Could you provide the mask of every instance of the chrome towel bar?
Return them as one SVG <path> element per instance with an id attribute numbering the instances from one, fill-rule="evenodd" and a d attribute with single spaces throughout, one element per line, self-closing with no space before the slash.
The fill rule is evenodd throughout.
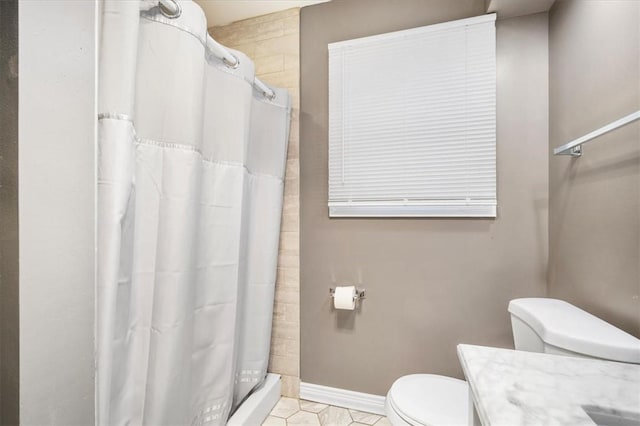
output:
<path id="1" fill-rule="evenodd" d="M 640 111 L 636 111 L 620 119 L 608 124 L 581 137 L 567 143 L 554 149 L 554 155 L 569 155 L 575 157 L 581 156 L 582 152 L 582 144 L 609 132 L 640 119 Z"/>

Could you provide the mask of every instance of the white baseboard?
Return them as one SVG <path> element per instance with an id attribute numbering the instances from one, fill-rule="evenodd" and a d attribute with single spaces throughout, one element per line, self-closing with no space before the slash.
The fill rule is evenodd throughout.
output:
<path id="1" fill-rule="evenodd" d="M 308 383 L 300 382 L 300 399 L 322 403 L 376 414 L 385 415 L 384 407 L 385 401 L 385 397 L 383 396 L 358 392 Z"/>

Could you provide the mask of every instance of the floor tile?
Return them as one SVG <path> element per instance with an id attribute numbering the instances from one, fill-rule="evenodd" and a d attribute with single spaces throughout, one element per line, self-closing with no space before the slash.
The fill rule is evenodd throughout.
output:
<path id="1" fill-rule="evenodd" d="M 269 415 L 283 418 L 287 418 L 300 410 L 299 404 L 297 399 L 282 397 L 278 402 Z"/>
<path id="2" fill-rule="evenodd" d="M 309 401 L 304 400 L 300 400 L 299 402 L 301 410 L 308 411 L 306 412 L 318 413 L 328 407 L 328 405 L 320 403 Z"/>
<path id="3" fill-rule="evenodd" d="M 269 416 L 262 425 L 265 426 L 374 426 L 392 426 L 386 417 L 370 413 L 333 406 L 316 402 L 285 397 L 281 397 Z"/>
<path id="4" fill-rule="evenodd" d="M 374 425 L 378 421 L 379 421 L 382 416 L 377 415 L 365 412 L 358 411 L 349 409 L 349 411 L 352 418 L 354 422 L 357 422 L 368 425 Z"/>
<path id="5" fill-rule="evenodd" d="M 320 426 L 319 418 L 316 414 L 304 411 L 300 411 L 290 417 L 286 421 L 288 426 L 296 426 L 300 425 L 309 426 Z"/>
<path id="6" fill-rule="evenodd" d="M 272 416 L 268 416 L 266 420 L 262 423 L 262 426 L 287 426 L 287 421 L 283 418 L 276 417 Z"/>
<path id="7" fill-rule="evenodd" d="M 353 421 L 350 415 L 348 410 L 344 408 L 329 406 L 329 407 L 320 412 L 318 415 L 321 425 L 325 426 L 347 426 Z"/>

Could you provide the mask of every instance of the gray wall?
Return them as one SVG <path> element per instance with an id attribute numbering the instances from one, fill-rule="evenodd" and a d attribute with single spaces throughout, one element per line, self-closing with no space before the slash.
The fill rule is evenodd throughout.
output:
<path id="1" fill-rule="evenodd" d="M 94 423 L 94 277 L 95 99 L 95 2 L 89 1 L 21 1 L 19 8 L 19 143 L 20 331 L 20 418 L 23 425 L 89 425 Z"/>
<path id="2" fill-rule="evenodd" d="M 494 220 L 470 219 L 329 219 L 327 211 L 327 43 L 484 14 L 484 1 L 412 0 L 338 0 L 301 9 L 301 124 L 300 135 L 301 189 L 301 381 L 383 395 L 394 380 L 405 373 L 426 372 L 462 377 L 455 350 L 456 344 L 462 342 L 512 348 L 512 341 L 507 305 L 511 298 L 546 294 L 548 174 L 548 18 L 546 13 L 497 22 L 498 88 L 498 218 Z M 369 293 L 358 312 L 333 312 L 328 294 L 329 286 L 347 283 L 362 283 Z"/>
<path id="3" fill-rule="evenodd" d="M 583 147 L 584 153 L 580 159 L 550 156 L 550 258 L 549 295 L 567 300 L 640 337 L 640 123 L 636 122 L 597 139 Z M 640 109 L 640 1 L 557 1 L 550 13 L 550 149 L 589 132 L 603 125 Z"/>
<path id="4" fill-rule="evenodd" d="M 18 423 L 19 353 L 18 278 L 18 114 L 18 1 L 0 1 L 0 189 L 0 425 L 14 425 Z"/>

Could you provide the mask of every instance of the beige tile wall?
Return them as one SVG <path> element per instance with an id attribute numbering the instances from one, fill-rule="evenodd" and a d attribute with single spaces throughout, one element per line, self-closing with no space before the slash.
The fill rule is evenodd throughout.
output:
<path id="1" fill-rule="evenodd" d="M 228 47 L 239 50 L 251 57 L 255 63 L 257 77 L 267 83 L 280 87 L 287 88 L 292 98 L 292 113 L 286 173 L 284 207 L 280 238 L 280 244 L 269 371 L 282 375 L 282 392 L 283 396 L 298 397 L 300 370 L 299 251 L 299 102 L 299 8 L 292 8 L 284 11 L 239 21 L 225 26 L 213 27 L 209 29 L 212 36 L 219 42 Z"/>

